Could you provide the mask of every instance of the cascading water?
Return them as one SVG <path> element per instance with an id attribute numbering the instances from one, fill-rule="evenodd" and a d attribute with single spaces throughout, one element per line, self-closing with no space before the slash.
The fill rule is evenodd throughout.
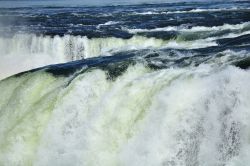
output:
<path id="1" fill-rule="evenodd" d="M 74 78 L 56 77 L 50 74 L 42 72 L 29 73 L 19 77 L 13 77 L 1 82 L 0 87 L 2 97 L 0 103 L 1 114 L 0 165 L 72 165 L 118 165 L 244 165 L 249 162 L 248 150 L 249 146 L 249 99 L 250 90 L 246 82 L 250 81 L 249 71 L 245 71 L 232 66 L 215 70 L 206 65 L 193 69 L 166 69 L 158 71 L 151 70 L 138 64 L 127 69 L 125 73 L 113 80 L 108 80 L 104 71 L 97 69 L 81 74 Z"/>
<path id="2" fill-rule="evenodd" d="M 0 35 L 0 113 L 0 166 L 172 166 L 246 166 L 250 161 L 250 102 L 250 89 L 248 85 L 250 81 L 250 49 L 249 2 L 241 2 L 210 2 L 198 3 L 192 2 L 168 4 L 148 4 L 129 6 L 77 7 L 56 7 L 0 8 L 0 32 L 7 32 Z"/>

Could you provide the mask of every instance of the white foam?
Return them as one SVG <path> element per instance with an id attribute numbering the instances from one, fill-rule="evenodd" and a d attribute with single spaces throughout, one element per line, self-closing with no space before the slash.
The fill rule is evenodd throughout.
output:
<path id="1" fill-rule="evenodd" d="M 221 26 L 206 27 L 204 26 L 196 26 L 191 28 L 187 28 L 184 26 L 171 26 L 159 28 L 151 29 L 125 29 L 124 27 L 124 30 L 128 31 L 130 33 L 137 34 L 135 33 L 148 32 L 166 31 L 171 31 L 188 32 L 195 32 L 210 31 L 214 31 L 231 30 L 239 30 L 250 26 L 250 22 L 243 22 L 245 23 L 237 24 L 225 24 Z"/>
<path id="2" fill-rule="evenodd" d="M 239 8 L 235 7 L 233 8 L 219 8 L 203 9 L 198 9 L 200 8 L 190 10 L 176 11 L 152 11 L 138 12 L 134 12 L 131 14 L 136 15 L 151 15 L 168 14 L 174 14 L 191 13 L 196 13 L 209 12 L 213 12 L 230 11 L 234 11 L 242 9 L 246 10 L 250 8 Z"/>
<path id="3" fill-rule="evenodd" d="M 167 12 L 159 11 L 147 11 L 143 12 L 133 12 L 132 15 L 156 15 L 163 14 L 167 14 Z"/>
<path id="4" fill-rule="evenodd" d="M 168 11 L 167 14 L 172 14 L 187 13 L 194 13 L 209 12 L 213 12 L 228 11 L 235 11 L 240 9 L 244 9 L 245 10 L 249 8 L 238 8 L 234 7 L 236 8 L 223 8 L 215 9 L 217 8 L 211 9 L 194 9 L 186 11 L 185 10 L 183 11 Z"/>
<path id="5" fill-rule="evenodd" d="M 177 31 L 178 29 L 178 27 L 170 26 L 168 27 L 159 28 L 151 29 L 130 29 L 122 28 L 125 30 L 129 32 L 130 33 L 134 34 L 144 32 L 150 32 L 165 31 Z"/>
<path id="6" fill-rule="evenodd" d="M 97 25 L 97 27 L 98 29 L 102 27 L 103 26 L 114 25 L 119 23 L 121 22 L 113 21 L 110 21 L 106 22 L 107 23 Z"/>
<path id="7" fill-rule="evenodd" d="M 177 165 L 203 165 L 207 166 L 222 165 L 248 165 L 250 158 L 249 154 L 250 148 L 249 140 L 250 128 L 250 114 L 249 107 L 250 89 L 248 85 L 250 78 L 250 71 L 230 66 L 217 69 L 207 65 L 202 65 L 196 68 L 182 69 L 166 69 L 158 71 L 153 71 L 141 65 L 137 64 L 129 69 L 121 76 L 114 81 L 107 80 L 104 71 L 96 70 L 79 75 L 67 87 L 63 82 L 67 82 L 68 78 L 55 78 L 51 75 L 39 72 L 30 74 L 17 78 L 12 78 L 0 82 L 0 111 L 0 165 L 64 166 L 69 165 L 96 165 L 111 166 L 122 165 L 126 166 Z"/>
<path id="8" fill-rule="evenodd" d="M 213 74 L 208 74 L 206 69 L 191 76 L 192 78 L 181 77 L 169 86 L 165 88 L 158 94 L 153 102 L 148 115 L 142 126 L 139 134 L 128 141 L 128 145 L 123 146 L 122 157 L 122 162 L 126 165 L 203 165 L 208 166 L 225 164 L 226 165 L 243 165 L 249 162 L 249 156 L 247 152 L 250 147 L 247 139 L 249 132 L 249 123 L 247 119 L 250 117 L 248 98 L 250 97 L 248 93 L 249 89 L 246 85 L 250 78 L 245 76 L 249 75 L 249 71 L 243 71 L 233 68 L 229 68 L 221 72 Z"/>

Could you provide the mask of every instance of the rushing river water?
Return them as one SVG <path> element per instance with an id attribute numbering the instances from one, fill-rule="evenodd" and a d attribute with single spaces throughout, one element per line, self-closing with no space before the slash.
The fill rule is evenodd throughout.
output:
<path id="1" fill-rule="evenodd" d="M 153 4 L 94 6 L 32 6 L 25 7 L 21 6 L 0 8 L 0 158 L 0 165 L 7 166 L 147 166 L 247 166 L 250 162 L 250 69 L 250 1 L 233 2 L 226 2 L 184 2 Z"/>

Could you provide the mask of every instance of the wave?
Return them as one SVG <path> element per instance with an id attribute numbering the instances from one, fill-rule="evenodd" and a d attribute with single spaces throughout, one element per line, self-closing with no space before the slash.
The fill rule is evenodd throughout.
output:
<path id="1" fill-rule="evenodd" d="M 111 37 L 109 38 L 95 38 L 89 39 L 86 37 L 66 35 L 62 37 L 56 36 L 52 37 L 48 36 L 39 36 L 30 34 L 16 35 L 11 38 L 0 38 L 0 53 L 1 57 L 0 66 L 0 79 L 2 79 L 17 73 L 36 68 L 52 64 L 63 63 L 83 59 L 102 56 L 110 56 L 115 55 L 119 56 L 118 52 L 124 52 L 133 50 L 154 49 L 185 49 L 187 50 L 212 47 L 222 43 L 227 43 L 240 36 L 248 35 L 250 31 L 245 31 L 245 32 L 238 34 L 231 33 L 217 37 L 211 37 L 200 39 L 194 34 L 183 34 L 171 39 L 166 40 L 153 37 L 145 37 L 136 35 L 129 39 L 123 39 Z"/>
<path id="2" fill-rule="evenodd" d="M 250 71 L 230 66 L 219 68 L 212 68 L 208 65 L 203 65 L 196 68 L 152 70 L 141 64 L 135 64 L 126 69 L 116 80 L 107 80 L 107 72 L 99 69 L 89 70 L 79 74 L 75 77 L 57 77 L 43 71 L 38 71 L 0 81 L 0 165 L 32 165 L 36 166 L 55 165 L 70 165 L 74 163 L 81 165 L 130 165 L 200 165 L 200 163 L 207 163 L 207 165 L 237 165 L 241 163 L 249 163 L 249 143 L 247 137 L 250 133 L 249 112 L 250 89 L 247 83 L 250 79 Z M 208 161 L 207 158 L 214 158 Z"/>
<path id="3" fill-rule="evenodd" d="M 167 14 L 175 14 L 190 13 L 195 13 L 210 12 L 221 12 L 226 11 L 230 11 L 234 12 L 232 11 L 248 10 L 250 8 L 241 8 L 243 7 L 239 8 L 240 7 L 236 8 L 237 7 L 233 8 L 222 8 L 206 9 L 194 9 L 190 10 L 176 11 L 168 11 Z"/>
<path id="4" fill-rule="evenodd" d="M 16 35 L 11 38 L 0 38 L 1 70 L 1 78 L 26 70 L 51 64 L 67 62 L 69 61 L 82 59 L 104 55 L 110 55 L 110 53 L 116 50 L 123 50 L 140 48 L 153 47 L 159 47 L 165 43 L 161 40 L 152 38 L 153 39 L 148 39 L 144 37 L 134 37 L 128 40 L 121 39 L 117 38 L 100 38 L 88 39 L 87 37 L 75 36 L 66 35 L 62 37 L 57 36 L 53 37 L 47 36 L 39 36 L 27 34 L 25 35 Z"/>
<path id="5" fill-rule="evenodd" d="M 106 22 L 107 23 L 97 25 L 97 27 L 98 29 L 102 27 L 103 26 L 114 25 L 119 23 L 121 22 L 113 21 L 110 21 Z"/>
<path id="6" fill-rule="evenodd" d="M 233 7 L 235 8 L 218 8 L 204 9 L 206 8 L 202 9 L 193 9 L 189 10 L 171 11 L 160 11 L 162 10 L 158 11 L 156 10 L 152 11 L 136 12 L 131 13 L 131 15 L 160 15 L 177 14 L 193 13 L 197 13 L 212 12 L 217 12 L 232 11 L 232 12 L 235 11 L 245 10 L 249 10 L 249 8 L 237 7 Z"/>
<path id="7" fill-rule="evenodd" d="M 194 32 L 211 31 L 215 31 L 232 30 L 250 30 L 250 22 L 243 22 L 245 23 L 237 24 L 225 24 L 221 26 L 214 26 L 210 27 L 200 26 L 196 26 L 189 28 L 188 29 L 185 25 L 179 26 L 171 26 L 159 28 L 151 29 L 128 29 L 124 28 L 124 30 L 128 31 L 130 33 L 134 34 L 144 32 L 149 32 L 166 31 L 171 31 L 188 32 Z"/>
<path id="8" fill-rule="evenodd" d="M 29 34 L 17 34 L 12 37 L 0 37 L 0 53 L 1 57 L 0 66 L 0 79 L 2 79 L 17 73 L 36 68 L 52 64 L 63 63 L 83 59 L 101 56 L 111 56 L 118 52 L 130 51 L 130 50 L 153 49 L 163 49 L 167 48 L 178 49 L 187 49 L 185 50 L 204 48 L 220 45 L 224 41 L 229 41 L 242 36 L 250 34 L 250 22 L 244 22 L 246 23 L 232 25 L 228 24 L 224 24 L 223 26 L 207 27 L 193 27 L 189 29 L 184 26 L 180 27 L 170 27 L 147 30 L 148 29 L 142 29 L 126 30 L 134 34 L 131 38 L 125 39 L 112 37 L 102 38 L 92 38 L 90 39 L 85 36 L 75 36 L 71 35 L 57 36 L 52 36 Z M 107 22 L 101 26 L 105 26 L 105 24 L 116 24 L 116 22 Z M 166 30 L 166 34 L 162 33 Z"/>
<path id="9" fill-rule="evenodd" d="M 100 56 L 110 56 L 116 52 L 134 50 L 138 49 L 153 48 L 181 48 L 188 49 L 208 47 L 217 45 L 215 41 L 207 40 L 187 41 L 167 40 L 157 39 L 153 37 L 149 38 L 141 36 L 134 36 L 129 39 L 123 39 L 111 37 L 107 38 L 96 38 L 88 39 L 87 37 L 66 35 L 62 37 L 56 36 L 52 37 L 48 36 L 40 36 L 29 34 L 16 35 L 11 38 L 6 38 L 4 37 L 0 38 L 0 56 L 1 54 L 0 69 L 1 73 L 0 75 L 0 79 L 27 70 L 51 64 L 68 62 L 70 61 Z"/>
<path id="10" fill-rule="evenodd" d="M 161 11 L 146 11 L 144 12 L 134 12 L 130 15 L 154 15 L 167 14 L 167 12 Z"/>

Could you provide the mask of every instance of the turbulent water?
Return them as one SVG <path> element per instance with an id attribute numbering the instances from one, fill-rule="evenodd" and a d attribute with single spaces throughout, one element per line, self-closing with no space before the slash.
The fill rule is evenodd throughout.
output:
<path id="1" fill-rule="evenodd" d="M 186 2 L 159 4 L 125 5 L 94 7 L 67 7 L 39 6 L 8 8 L 0 8 L 0 97 L 0 166 L 155 166 L 247 166 L 250 162 L 250 69 L 250 1 L 226 2 Z"/>

